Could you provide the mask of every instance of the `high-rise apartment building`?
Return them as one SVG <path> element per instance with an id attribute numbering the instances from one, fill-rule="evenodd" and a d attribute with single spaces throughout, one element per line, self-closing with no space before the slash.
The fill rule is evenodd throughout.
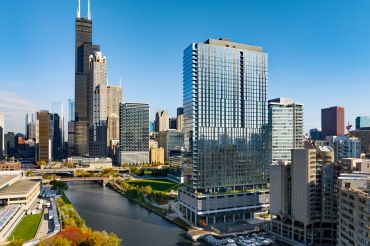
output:
<path id="1" fill-rule="evenodd" d="M 93 78 L 91 78 L 90 67 L 90 55 L 100 50 L 100 46 L 92 44 L 92 23 L 90 9 L 88 9 L 88 18 L 81 17 L 79 8 L 77 13 L 75 33 L 75 111 L 75 154 L 82 155 L 89 155 L 89 131 L 93 125 L 92 119 L 93 99 Z"/>
<path id="2" fill-rule="evenodd" d="M 271 159 L 272 163 L 276 163 L 280 161 L 285 162 L 291 162 L 291 150 L 295 148 L 302 148 L 304 141 L 303 126 L 304 128 L 303 119 L 303 105 L 296 103 L 290 98 L 278 98 L 276 99 L 269 100 L 269 117 L 269 122 L 271 138 Z"/>
<path id="3" fill-rule="evenodd" d="M 4 133 L 5 135 L 4 130 L 5 124 L 4 113 L 2 112 L 0 112 L 0 160 L 2 160 L 4 156 L 5 152 L 5 144 Z"/>
<path id="4" fill-rule="evenodd" d="M 355 124 L 356 130 L 363 128 L 370 128 L 370 116 L 357 116 L 355 120 Z"/>
<path id="5" fill-rule="evenodd" d="M 336 193 L 336 178 L 338 175 L 338 170 L 334 163 L 334 150 L 328 146 L 315 146 L 308 142 L 306 148 L 292 149 L 292 163 L 288 164 L 280 163 L 271 165 L 270 170 L 270 212 L 272 217 L 271 224 L 272 233 L 294 245 L 335 245 L 336 239 L 336 220 L 337 216 Z"/>
<path id="6" fill-rule="evenodd" d="M 358 138 L 360 140 L 361 144 L 361 151 L 362 153 L 369 154 L 370 152 L 370 128 L 360 128 L 362 129 L 358 129 L 350 131 L 349 136 Z"/>
<path id="7" fill-rule="evenodd" d="M 156 127 L 156 132 L 158 132 L 165 131 L 169 129 L 169 116 L 167 111 L 160 111 L 156 113 L 156 117 L 155 121 Z"/>
<path id="8" fill-rule="evenodd" d="M 355 173 L 353 174 L 343 174 L 338 178 L 339 182 L 338 209 L 338 245 L 343 246 L 351 245 L 356 246 L 366 246 L 370 245 L 370 227 L 369 223 L 370 219 L 370 173 Z"/>
<path id="9" fill-rule="evenodd" d="M 333 107 L 321 109 L 321 121 L 322 139 L 324 139 L 328 136 L 343 136 L 345 133 L 344 111 L 344 107 L 336 106 Z"/>
<path id="10" fill-rule="evenodd" d="M 121 164 L 126 163 L 149 163 L 149 105 L 140 103 L 125 103 L 120 105 L 120 143 L 119 147 L 120 151 L 120 159 L 119 161 Z"/>
<path id="11" fill-rule="evenodd" d="M 335 161 L 339 161 L 343 158 L 359 158 L 361 153 L 361 142 L 358 138 L 354 137 L 342 136 L 333 136 L 331 137 L 327 137 L 327 139 L 326 139 L 329 143 L 329 145 L 333 148 L 335 155 Z"/>
<path id="12" fill-rule="evenodd" d="M 187 222 L 196 225 L 200 224 L 232 223 L 253 217 L 257 211 L 264 212 L 268 206 L 269 200 L 269 192 L 263 189 L 267 187 L 268 172 L 267 167 L 269 157 L 267 84 L 267 55 L 262 48 L 233 42 L 227 39 L 222 38 L 218 40 L 212 39 L 198 43 L 194 43 L 184 50 L 183 65 L 183 84 L 185 147 L 187 153 L 184 159 L 186 165 L 184 169 L 191 172 L 186 174 L 186 186 L 179 190 L 180 207 L 184 218 Z M 259 192 L 249 193 L 249 189 L 258 189 Z"/>

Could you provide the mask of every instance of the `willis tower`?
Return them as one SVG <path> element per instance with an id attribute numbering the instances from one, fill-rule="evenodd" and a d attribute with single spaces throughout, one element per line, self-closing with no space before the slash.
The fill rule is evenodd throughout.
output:
<path id="1" fill-rule="evenodd" d="M 91 77 L 89 70 L 89 59 L 90 55 L 97 51 L 100 51 L 100 46 L 92 44 L 92 24 L 90 6 L 90 0 L 88 0 L 88 14 L 87 18 L 80 16 L 80 0 L 78 2 L 78 7 L 75 30 L 75 98 L 75 145 L 74 154 L 81 156 L 85 156 L 89 155 L 89 147 L 91 140 L 91 132 L 93 128 L 93 80 Z"/>

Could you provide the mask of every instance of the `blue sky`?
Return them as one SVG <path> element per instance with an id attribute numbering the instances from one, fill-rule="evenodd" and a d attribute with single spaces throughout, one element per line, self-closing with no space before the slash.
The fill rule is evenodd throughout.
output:
<path id="1" fill-rule="evenodd" d="M 262 0 L 157 0 L 92 0 L 93 42 L 99 44 L 108 61 L 108 76 L 110 84 L 118 84 L 121 77 L 124 93 L 124 100 L 128 102 L 148 102 L 153 116 L 156 110 L 166 109 L 174 116 L 176 108 L 182 104 L 182 52 L 191 42 L 204 41 L 208 38 L 228 37 L 234 41 L 263 47 L 269 55 L 269 98 L 282 97 L 292 97 L 298 102 L 305 104 L 305 128 L 320 127 L 320 108 L 338 105 L 346 107 L 346 121 L 354 122 L 355 115 L 370 115 L 369 99 L 370 83 L 370 1 L 364 0 L 349 1 L 295 0 L 290 1 Z M 67 109 L 67 98 L 74 98 L 74 25 L 77 8 L 77 0 L 1 0 L 0 43 L 1 50 L 0 67 L 0 110 L 6 113 L 6 130 L 24 131 L 24 112 L 33 112 L 40 109 L 51 109 L 51 101 L 62 101 Z M 86 15 L 87 0 L 81 0 L 82 14 Z"/>

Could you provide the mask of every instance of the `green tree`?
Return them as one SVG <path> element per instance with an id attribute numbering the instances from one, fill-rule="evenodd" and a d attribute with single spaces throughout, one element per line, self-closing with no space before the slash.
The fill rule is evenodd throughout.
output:
<path id="1" fill-rule="evenodd" d="M 61 193 L 62 192 L 66 190 L 68 190 L 68 188 L 69 188 L 67 183 L 62 181 L 60 181 L 53 179 L 55 180 L 51 180 L 50 183 L 53 187 L 53 189 L 55 189 L 59 192 Z"/>
<path id="2" fill-rule="evenodd" d="M 18 240 L 14 240 L 9 243 L 8 246 L 22 246 L 24 241 L 25 240 L 20 239 Z"/>

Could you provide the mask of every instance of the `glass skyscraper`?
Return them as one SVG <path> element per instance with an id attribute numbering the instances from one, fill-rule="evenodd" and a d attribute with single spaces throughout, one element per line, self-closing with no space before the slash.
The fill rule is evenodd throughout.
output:
<path id="1" fill-rule="evenodd" d="M 269 100 L 269 123 L 271 138 L 270 136 L 271 146 L 271 154 L 272 163 L 284 162 L 291 163 L 291 150 L 295 148 L 303 148 L 304 139 L 303 126 L 304 128 L 303 119 L 303 105 L 296 103 L 290 98 L 278 98 L 276 99 Z"/>
<path id="2" fill-rule="evenodd" d="M 188 222 L 196 224 L 199 219 L 227 222 L 230 215 L 218 214 L 220 209 L 234 211 L 234 220 L 250 217 L 250 212 L 245 213 L 245 209 L 249 206 L 257 207 L 265 202 L 256 193 L 245 199 L 237 198 L 236 193 L 241 192 L 240 196 L 244 196 L 247 190 L 265 188 L 268 178 L 269 150 L 267 86 L 268 75 L 267 54 L 259 47 L 236 43 L 224 38 L 218 40 L 210 39 L 202 43 L 194 43 L 184 50 L 183 67 L 183 89 L 185 146 L 187 153 L 184 162 L 187 188 L 180 191 L 180 200 L 185 218 Z M 233 192 L 232 198 L 220 196 L 219 200 L 199 198 L 198 206 L 192 207 L 192 194 L 215 195 L 225 193 Z M 211 209 L 214 216 L 201 217 Z M 249 200 L 252 196 L 255 201 Z M 258 205 L 254 203 L 259 200 Z"/>

